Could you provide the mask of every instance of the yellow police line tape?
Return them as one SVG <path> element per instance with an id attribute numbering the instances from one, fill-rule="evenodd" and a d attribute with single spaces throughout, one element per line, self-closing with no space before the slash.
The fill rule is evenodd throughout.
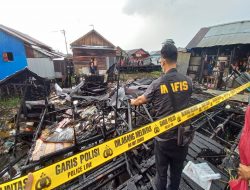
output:
<path id="1" fill-rule="evenodd" d="M 229 91 L 211 99 L 188 108 L 159 120 L 156 121 L 139 128 L 108 141 L 91 148 L 83 151 L 65 159 L 34 172 L 34 182 L 32 188 L 36 190 L 47 189 L 52 189 L 61 185 L 67 182 L 80 175 L 81 175 L 106 162 L 137 146 L 170 129 L 186 121 L 231 97 L 249 87 L 250 87 L 250 82 L 249 82 L 233 90 Z M 24 189 L 25 183 L 27 179 L 27 176 L 23 176 L 21 177 L 7 182 L 0 185 L 0 190 L 19 190 Z"/>

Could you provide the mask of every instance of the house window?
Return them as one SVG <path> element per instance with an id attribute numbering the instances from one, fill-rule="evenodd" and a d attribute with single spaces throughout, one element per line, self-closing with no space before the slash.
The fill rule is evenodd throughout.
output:
<path id="1" fill-rule="evenodd" d="M 3 60 L 6 62 L 10 62 L 14 60 L 13 53 L 11 52 L 4 52 L 3 55 Z"/>
<path id="2" fill-rule="evenodd" d="M 138 54 L 137 52 L 136 57 L 141 57 L 143 55 L 139 53 Z"/>

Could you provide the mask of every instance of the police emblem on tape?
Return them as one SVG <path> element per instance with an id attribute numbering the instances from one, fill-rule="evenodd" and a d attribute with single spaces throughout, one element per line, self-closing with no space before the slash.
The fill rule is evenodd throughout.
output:
<path id="1" fill-rule="evenodd" d="M 51 178 L 47 176 L 45 175 L 47 174 L 42 173 L 39 180 L 37 181 L 35 186 L 35 190 L 42 190 L 42 189 L 50 187 L 51 183 Z"/>
<path id="2" fill-rule="evenodd" d="M 107 158 L 113 155 L 113 151 L 110 147 L 106 145 L 105 149 L 103 153 L 103 157 L 106 158 Z"/>
<path id="3" fill-rule="evenodd" d="M 160 132 L 160 128 L 156 125 L 154 128 L 154 133 L 156 134 Z"/>
<path id="4" fill-rule="evenodd" d="M 177 119 L 178 122 L 182 122 L 180 121 L 182 120 L 180 116 L 178 116 Z"/>

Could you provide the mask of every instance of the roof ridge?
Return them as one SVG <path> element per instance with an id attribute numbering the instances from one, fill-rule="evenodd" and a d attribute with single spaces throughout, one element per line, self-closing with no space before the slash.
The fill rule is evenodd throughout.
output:
<path id="1" fill-rule="evenodd" d="M 44 47 L 49 49 L 52 50 L 52 47 L 51 47 L 40 41 L 30 36 L 29 35 L 12 28 L 8 27 L 4 25 L 0 24 L 0 29 L 1 29 L 6 32 L 12 35 L 13 35 L 18 38 L 31 44 L 31 45 L 35 45 Z"/>
<path id="2" fill-rule="evenodd" d="M 222 24 L 212 25 L 214 26 L 202 27 L 205 28 L 211 28 L 221 26 L 234 24 L 241 23 L 250 22 L 250 20 L 244 20 L 242 21 L 236 21 Z"/>
<path id="3" fill-rule="evenodd" d="M 91 30 L 84 35 L 79 38 L 71 43 L 70 46 L 74 46 L 74 42 L 75 43 L 79 40 L 83 39 L 84 38 L 88 35 L 93 32 L 100 36 L 102 38 L 112 46 L 115 48 L 116 46 L 108 40 L 98 32 L 94 29 Z"/>

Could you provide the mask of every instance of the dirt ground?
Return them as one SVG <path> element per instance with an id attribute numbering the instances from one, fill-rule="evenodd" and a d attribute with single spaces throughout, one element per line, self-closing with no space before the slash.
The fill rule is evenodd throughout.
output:
<path id="1" fill-rule="evenodd" d="M 3 123 L 8 120 L 14 117 L 17 112 L 18 109 L 20 105 L 20 99 L 17 97 L 14 97 L 10 98 L 6 98 L 0 99 L 0 127 L 2 122 Z"/>
<path id="2" fill-rule="evenodd" d="M 120 78 L 122 81 L 133 80 L 141 78 L 158 78 L 161 74 L 163 72 L 155 71 L 154 72 L 146 73 L 122 73 L 120 74 Z"/>

